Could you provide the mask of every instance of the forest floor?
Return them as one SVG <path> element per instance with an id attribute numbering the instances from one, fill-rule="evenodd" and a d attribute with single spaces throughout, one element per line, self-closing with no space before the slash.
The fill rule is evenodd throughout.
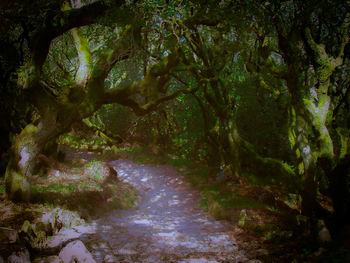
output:
<path id="1" fill-rule="evenodd" d="M 240 203 L 234 207 L 224 206 L 212 197 L 220 199 L 222 194 L 210 182 L 206 182 L 208 189 L 193 187 L 199 183 L 191 175 L 190 169 L 180 168 L 169 165 L 138 163 L 129 159 L 108 160 L 108 167 L 98 165 L 101 158 L 91 151 L 74 151 L 66 149 L 66 164 L 54 163 L 47 172 L 47 177 L 34 177 L 34 196 L 32 204 L 18 205 L 8 201 L 1 194 L 0 225 L 19 230 L 25 219 L 34 222 L 44 213 L 59 207 L 76 212 L 86 220 L 85 228 L 74 229 L 73 234 L 67 230 L 59 231 L 50 242 L 67 239 L 67 235 L 84 243 L 97 262 L 189 262 L 193 263 L 218 262 L 315 262 L 297 252 L 297 242 L 290 239 L 290 229 L 280 230 L 275 227 L 283 221 L 266 205 L 262 204 L 263 199 L 269 199 L 265 191 L 252 186 L 242 186 L 238 188 L 228 184 L 229 189 L 236 189 L 241 195 L 229 201 Z M 95 178 L 96 173 L 100 175 L 102 170 L 112 166 L 117 172 L 119 180 L 114 180 L 112 187 L 104 178 Z M 243 197 L 249 196 L 259 202 L 248 202 Z M 0 189 L 4 187 L 0 182 Z"/>

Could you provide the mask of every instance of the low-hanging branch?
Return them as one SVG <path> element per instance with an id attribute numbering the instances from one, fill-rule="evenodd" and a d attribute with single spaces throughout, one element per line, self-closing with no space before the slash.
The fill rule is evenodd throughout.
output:
<path id="1" fill-rule="evenodd" d="M 107 143 L 113 143 L 116 141 L 117 143 L 121 143 L 123 141 L 122 137 L 116 134 L 113 134 L 107 130 L 100 127 L 91 122 L 89 119 L 84 119 L 83 121 L 89 128 L 98 133 L 98 135 L 107 141 Z"/>
<path id="2" fill-rule="evenodd" d="M 199 81 L 195 87 L 188 87 L 175 91 L 171 94 L 160 97 L 147 103 L 142 105 L 130 96 L 134 95 L 139 94 L 142 89 L 142 83 L 139 87 L 139 89 L 135 89 L 136 84 L 135 83 L 130 86 L 126 87 L 122 89 L 116 89 L 105 91 L 104 104 L 108 104 L 117 103 L 131 108 L 136 114 L 140 116 L 145 115 L 150 112 L 155 110 L 161 103 L 171 100 L 177 97 L 182 94 L 189 94 L 194 93 L 208 80 Z"/>

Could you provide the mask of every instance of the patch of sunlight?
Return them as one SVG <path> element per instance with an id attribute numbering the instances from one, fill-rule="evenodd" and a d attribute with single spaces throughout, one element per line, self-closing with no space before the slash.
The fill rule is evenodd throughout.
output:
<path id="1" fill-rule="evenodd" d="M 152 203 L 156 202 L 164 196 L 165 196 L 165 193 L 161 193 L 157 195 L 150 200 Z"/>
<path id="2" fill-rule="evenodd" d="M 168 203 L 169 206 L 174 206 L 179 204 L 181 202 L 178 200 L 172 200 L 168 201 Z"/>
<path id="3" fill-rule="evenodd" d="M 110 226 L 102 225 L 101 227 L 103 231 L 108 231 L 112 229 L 112 226 Z"/>
<path id="4" fill-rule="evenodd" d="M 175 224 L 169 224 L 165 226 L 167 227 L 163 229 L 172 230 L 176 230 L 174 229 L 178 226 Z"/>
<path id="5" fill-rule="evenodd" d="M 169 242 L 165 242 L 169 245 L 173 247 L 180 246 L 185 247 L 189 249 L 194 249 L 199 247 L 199 244 L 196 242 L 184 241 L 186 242 L 180 241 L 167 241 Z"/>
<path id="6" fill-rule="evenodd" d="M 147 219 L 139 219 L 132 221 L 136 224 L 149 225 L 153 224 L 152 223 L 152 221 Z"/>
<path id="7" fill-rule="evenodd" d="M 122 177 L 126 175 L 127 174 L 123 171 L 118 171 L 118 176 Z M 114 167 L 113 167 L 114 169 L 116 168 Z"/>
<path id="8" fill-rule="evenodd" d="M 307 146 L 303 148 L 303 153 L 305 154 L 309 154 L 311 151 L 309 146 Z"/>
<path id="9" fill-rule="evenodd" d="M 200 218 L 200 217 L 196 219 L 195 218 L 194 222 L 203 223 L 207 222 L 207 220 L 203 218 Z"/>
<path id="10" fill-rule="evenodd" d="M 220 242 L 229 240 L 230 236 L 229 238 L 229 235 L 224 235 L 225 234 L 221 235 L 215 235 L 209 236 L 210 241 L 214 243 L 218 243 Z"/>
<path id="11" fill-rule="evenodd" d="M 167 238 L 174 239 L 181 234 L 179 234 L 179 233 L 175 231 L 175 232 L 162 233 L 158 233 L 156 234 L 157 236 Z"/>
<path id="12" fill-rule="evenodd" d="M 141 179 L 142 182 L 146 182 L 150 179 L 146 177 L 145 177 Z"/>
<path id="13" fill-rule="evenodd" d="M 312 87 L 310 90 L 310 92 L 311 96 L 317 100 L 318 100 L 318 97 L 315 87 Z"/>
<path id="14" fill-rule="evenodd" d="M 20 163 L 20 166 L 24 167 L 25 165 L 29 159 L 29 152 L 27 150 L 27 146 L 24 146 L 20 153 L 21 159 L 19 163 Z"/>

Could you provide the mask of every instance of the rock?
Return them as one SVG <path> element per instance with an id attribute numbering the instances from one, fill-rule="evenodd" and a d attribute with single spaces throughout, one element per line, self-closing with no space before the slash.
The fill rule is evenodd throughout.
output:
<path id="1" fill-rule="evenodd" d="M 9 244 L 16 243 L 16 242 L 18 238 L 18 232 L 16 230 L 9 228 L 4 227 L 0 227 L 0 244 Z"/>
<path id="2" fill-rule="evenodd" d="M 43 223 L 39 222 L 38 224 L 32 224 L 27 220 L 23 223 L 20 234 L 22 238 L 25 242 L 29 243 L 31 247 L 36 248 L 41 247 L 45 241 L 46 241 L 47 237 L 46 229 Z"/>
<path id="3" fill-rule="evenodd" d="M 272 226 L 271 224 L 262 224 L 261 221 L 261 217 L 253 210 L 242 209 L 240 213 L 239 219 L 238 222 L 238 227 L 242 229 L 247 230 L 251 232 L 262 232 L 260 231 L 266 232 L 270 231 Z"/>
<path id="4" fill-rule="evenodd" d="M 25 241 L 28 244 L 30 244 L 30 246 L 33 246 L 35 242 L 35 237 L 36 237 L 32 227 L 32 224 L 27 220 L 25 220 L 21 228 L 20 234 L 21 238 L 21 240 Z"/>
<path id="5" fill-rule="evenodd" d="M 54 233 L 60 231 L 63 227 L 70 228 L 74 226 L 81 225 L 85 223 L 85 221 L 75 212 L 70 211 L 58 208 L 55 208 L 50 214 L 46 216 L 52 218 L 50 222 L 51 225 Z"/>
<path id="6" fill-rule="evenodd" d="M 44 225 L 44 229 L 45 228 L 48 235 L 52 235 L 54 231 L 55 222 L 55 218 L 53 218 L 51 213 L 44 213 L 41 218 L 40 222 Z"/>
<path id="7" fill-rule="evenodd" d="M 84 262 L 87 263 L 94 263 L 96 262 L 90 253 L 85 246 L 80 240 L 76 240 L 67 244 L 61 251 L 59 254 L 60 259 L 65 263 L 77 262 L 80 263 Z"/>
<path id="8" fill-rule="evenodd" d="M 73 229 L 64 228 L 57 234 L 56 234 L 45 243 L 45 246 L 49 248 L 57 248 L 62 247 L 63 244 L 71 240 L 78 239 L 81 235 L 81 233 L 79 233 Z"/>
<path id="9" fill-rule="evenodd" d="M 17 251 L 12 253 L 8 258 L 8 263 L 30 263 L 30 255 L 27 249 L 25 248 L 21 248 L 21 249 Z"/>
<path id="10" fill-rule="evenodd" d="M 240 213 L 238 224 L 239 227 L 243 229 L 246 228 L 246 222 L 248 217 L 247 216 L 247 211 L 244 209 L 242 209 Z"/>
<path id="11" fill-rule="evenodd" d="M 324 221 L 322 220 L 318 220 L 317 226 L 318 230 L 318 239 L 319 243 L 323 244 L 326 243 L 330 243 L 332 240 L 330 233 L 326 226 Z"/>
<path id="12" fill-rule="evenodd" d="M 225 165 L 221 165 L 223 166 L 220 166 L 220 171 L 215 175 L 215 179 L 216 183 L 223 183 L 227 181 L 228 180 L 228 176 L 227 174 Z"/>
<path id="13" fill-rule="evenodd" d="M 32 235 L 33 233 L 32 226 L 30 222 L 27 220 L 25 220 L 21 228 L 21 231 L 19 232 L 27 233 L 25 234 Z"/>
<path id="14" fill-rule="evenodd" d="M 97 182 L 103 183 L 107 180 L 116 180 L 117 178 L 117 172 L 107 163 L 99 161 L 92 161 L 85 165 L 83 172 L 83 173 L 88 179 L 93 180 Z"/>
<path id="15" fill-rule="evenodd" d="M 33 263 L 63 263 L 63 261 L 57 256 L 51 256 L 43 258 L 38 258 L 33 261 Z"/>

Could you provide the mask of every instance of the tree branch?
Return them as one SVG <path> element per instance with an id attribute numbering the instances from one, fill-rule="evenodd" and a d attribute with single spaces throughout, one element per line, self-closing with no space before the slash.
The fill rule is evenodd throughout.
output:
<path id="1" fill-rule="evenodd" d="M 140 89 L 136 89 L 135 87 L 139 87 L 139 85 L 134 83 L 127 87 L 123 89 L 119 89 L 109 90 L 105 93 L 104 104 L 108 104 L 117 103 L 131 108 L 137 115 L 141 116 L 146 114 L 152 111 L 156 110 L 157 106 L 164 102 L 171 100 L 177 97 L 182 94 L 188 94 L 195 93 L 205 81 L 203 81 L 198 83 L 195 87 L 189 87 L 179 90 L 175 91 L 170 94 L 153 100 L 143 105 L 141 105 L 135 100 L 129 97 L 140 93 Z"/>
<path id="2" fill-rule="evenodd" d="M 83 36 L 80 31 L 79 28 L 74 28 L 70 30 L 75 44 L 79 59 L 79 67 L 75 77 L 76 85 L 79 87 L 85 87 L 87 81 L 90 76 L 92 68 L 92 57 L 88 42 Z"/>

